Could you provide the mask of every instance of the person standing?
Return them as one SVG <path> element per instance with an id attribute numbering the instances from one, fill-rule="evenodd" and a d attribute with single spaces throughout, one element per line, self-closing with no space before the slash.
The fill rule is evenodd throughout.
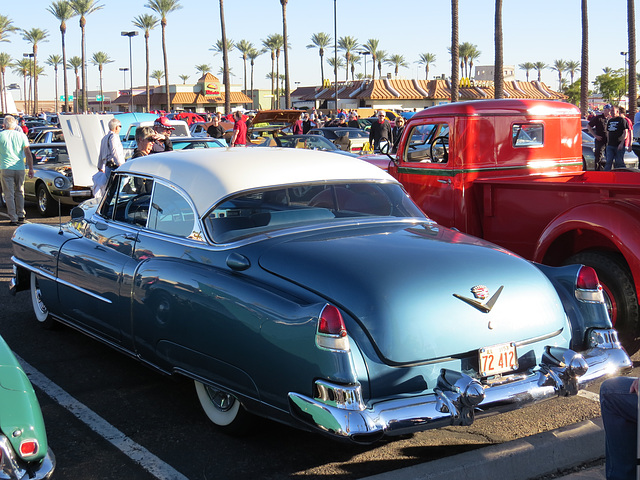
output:
<path id="1" fill-rule="evenodd" d="M 153 146 L 153 153 L 159 153 L 167 151 L 172 151 L 173 149 L 172 143 L 170 139 L 171 132 L 176 129 L 170 123 L 166 116 L 161 116 L 154 121 L 153 129 L 156 133 L 156 140 Z"/>
<path id="2" fill-rule="evenodd" d="M 377 122 L 372 123 L 369 136 L 369 143 L 374 151 L 378 150 L 379 152 L 381 142 L 390 142 L 392 138 L 391 126 L 389 121 L 386 118 L 385 114 L 381 109 L 377 113 Z"/>
<path id="3" fill-rule="evenodd" d="M 609 171 L 613 168 L 625 168 L 624 160 L 625 144 L 629 131 L 628 124 L 626 118 L 619 115 L 618 107 L 613 106 L 611 110 L 611 117 L 607 122 L 607 137 L 606 158 L 605 171 Z"/>
<path id="4" fill-rule="evenodd" d="M 235 122 L 233 131 L 233 135 L 231 141 L 231 147 L 246 146 L 247 132 L 247 128 L 245 123 L 242 118 L 242 114 L 238 111 L 233 114 L 233 118 Z"/>
<path id="5" fill-rule="evenodd" d="M 356 112 L 352 110 L 349 115 L 349 120 L 347 126 L 353 128 L 360 128 L 360 125 L 358 121 L 358 116 Z"/>
<path id="6" fill-rule="evenodd" d="M 101 142 L 98 165 L 97 166 L 98 170 L 104 172 L 108 180 L 111 174 L 111 171 L 117 168 L 125 162 L 123 146 L 122 145 L 119 134 L 121 129 L 121 122 L 115 118 L 112 118 L 108 124 L 109 132 L 103 138 Z"/>
<path id="7" fill-rule="evenodd" d="M 396 154 L 404 128 L 404 118 L 398 115 L 395 120 L 395 125 L 392 130 L 392 148 L 391 153 Z"/>
<path id="8" fill-rule="evenodd" d="M 304 133 L 303 130 L 303 120 L 302 118 L 303 116 L 302 113 L 294 123 L 292 129 L 293 134 L 296 135 L 300 135 Z"/>
<path id="9" fill-rule="evenodd" d="M 220 139 L 224 138 L 224 128 L 220 124 L 218 116 L 213 116 L 212 121 L 211 119 L 212 124 L 207 128 L 207 132 L 208 136 L 213 138 Z"/>
<path id="10" fill-rule="evenodd" d="M 603 166 L 603 159 L 606 158 L 605 151 L 607 143 L 607 131 L 606 127 L 608 119 L 610 116 L 612 106 L 608 104 L 604 106 L 602 113 L 596 115 L 589 120 L 588 127 L 588 131 L 594 138 L 595 147 L 594 151 L 595 159 L 595 170 L 602 170 Z"/>
<path id="11" fill-rule="evenodd" d="M 149 155 L 153 153 L 153 147 L 156 141 L 156 132 L 150 127 L 145 126 L 137 128 L 135 133 L 136 147 L 133 154 L 131 158 L 133 159 Z"/>
<path id="12" fill-rule="evenodd" d="M 628 377 L 616 377 L 605 380 L 602 384 L 600 390 L 600 397 L 601 413 L 605 432 L 606 480 L 627 480 L 636 478 L 637 440 L 638 396 L 638 378 Z"/>
<path id="13" fill-rule="evenodd" d="M 4 129 L 0 134 L 0 173 L 7 211 L 10 219 L 10 225 L 15 226 L 25 221 L 24 198 L 25 159 L 29 178 L 33 177 L 34 173 L 33 164 L 33 158 L 29 149 L 29 142 L 25 134 L 15 130 L 17 123 L 13 116 L 8 115 L 4 117 Z"/>

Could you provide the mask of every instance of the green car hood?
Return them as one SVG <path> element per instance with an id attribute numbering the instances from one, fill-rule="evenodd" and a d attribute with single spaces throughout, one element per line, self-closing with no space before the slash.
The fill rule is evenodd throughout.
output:
<path id="1" fill-rule="evenodd" d="M 37 461 L 45 457 L 48 449 L 48 445 L 44 423 L 40 407 L 32 385 L 5 341 L 0 336 L 0 429 L 9 440 L 17 454 L 26 461 Z M 20 452 L 20 445 L 24 440 L 36 439 L 39 447 L 36 454 L 28 457 L 21 457 Z"/>

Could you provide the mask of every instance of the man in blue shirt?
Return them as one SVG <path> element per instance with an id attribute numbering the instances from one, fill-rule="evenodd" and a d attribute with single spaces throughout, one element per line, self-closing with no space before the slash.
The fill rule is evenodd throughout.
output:
<path id="1" fill-rule="evenodd" d="M 25 158 L 29 178 L 33 177 L 34 173 L 33 166 L 33 159 L 29 147 L 29 142 L 25 134 L 15 130 L 17 123 L 14 117 L 7 115 L 4 119 L 4 129 L 0 134 L 0 173 L 7 211 L 10 218 L 10 225 L 15 226 L 25 221 L 24 200 Z"/>

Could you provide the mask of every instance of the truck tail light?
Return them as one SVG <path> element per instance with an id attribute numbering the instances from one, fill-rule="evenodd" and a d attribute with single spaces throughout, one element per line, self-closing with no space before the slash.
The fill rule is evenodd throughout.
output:
<path id="1" fill-rule="evenodd" d="M 587 266 L 582 266 L 579 271 L 576 282 L 576 298 L 581 301 L 592 303 L 604 303 L 604 297 L 602 291 L 602 287 L 600 284 L 596 271 L 591 267 Z"/>
<path id="2" fill-rule="evenodd" d="M 20 445 L 20 452 L 21 456 L 26 457 L 35 455 L 38 451 L 38 442 L 35 440 L 24 440 Z"/>
<path id="3" fill-rule="evenodd" d="M 349 351 L 349 341 L 345 324 L 340 312 L 335 306 L 326 304 L 319 315 L 316 337 L 316 344 L 321 348 L 332 350 L 345 351 Z"/>

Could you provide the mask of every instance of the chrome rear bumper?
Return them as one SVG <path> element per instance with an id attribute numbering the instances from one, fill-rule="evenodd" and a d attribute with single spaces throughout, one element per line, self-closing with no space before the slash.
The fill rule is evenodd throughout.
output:
<path id="1" fill-rule="evenodd" d="M 0 464 L 0 479 L 15 480 L 40 480 L 49 479 L 53 473 L 56 463 L 55 456 L 49 448 L 45 456 L 39 463 L 33 462 L 26 462 L 19 458 L 6 437 L 3 434 L 0 438 L 0 453 L 1 457 Z"/>
<path id="2" fill-rule="evenodd" d="M 331 436 L 350 440 L 359 443 L 372 443 L 384 436 L 401 435 L 451 425 L 471 425 L 475 417 L 510 410 L 553 397 L 573 395 L 590 383 L 631 367 L 631 361 L 619 344 L 615 330 L 597 330 L 595 337 L 597 346 L 586 351 L 581 355 L 568 349 L 548 347 L 536 372 L 512 375 L 504 378 L 502 383 L 484 384 L 462 373 L 443 369 L 432 393 L 375 401 L 365 405 L 362 400 L 359 385 L 335 385 L 325 381 L 317 381 L 318 398 L 312 398 L 293 392 L 289 394 L 290 409 L 293 416 L 309 426 Z"/>

